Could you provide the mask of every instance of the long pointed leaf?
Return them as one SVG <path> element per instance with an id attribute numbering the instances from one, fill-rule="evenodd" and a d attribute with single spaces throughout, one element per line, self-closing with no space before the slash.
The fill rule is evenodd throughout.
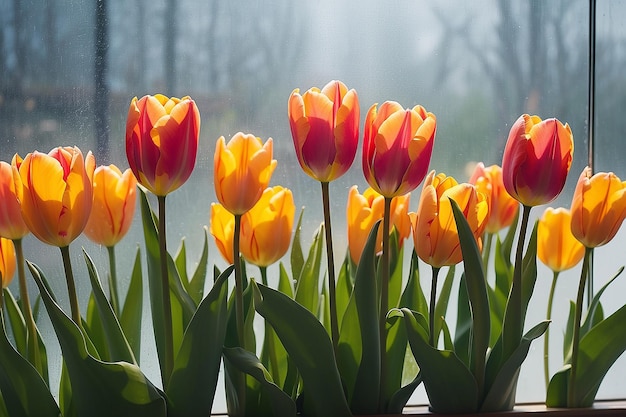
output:
<path id="1" fill-rule="evenodd" d="M 140 251 L 138 247 L 137 249 L 129 285 L 120 318 L 120 324 L 131 347 L 134 355 L 138 362 L 140 358 L 141 344 L 142 310 L 143 312 L 143 292 L 142 273 Z"/>

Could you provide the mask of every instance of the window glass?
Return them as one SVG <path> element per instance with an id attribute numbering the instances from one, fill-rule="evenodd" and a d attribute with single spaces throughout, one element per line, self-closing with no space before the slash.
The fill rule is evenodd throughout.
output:
<path id="1" fill-rule="evenodd" d="M 500 0 L 422 2 L 413 0 L 386 1 L 362 0 L 299 2 L 288 0 L 233 1 L 99 0 L 106 5 L 107 26 L 105 32 L 97 32 L 95 2 L 49 0 L 42 5 L 32 0 L 0 1 L 0 159 L 6 161 L 34 150 L 46 152 L 59 145 L 77 145 L 85 152 L 93 149 L 98 164 L 114 163 L 126 169 L 124 140 L 127 109 L 131 98 L 160 92 L 170 96 L 190 95 L 197 101 L 202 117 L 200 148 L 196 168 L 188 183 L 168 197 L 168 247 L 174 252 L 184 237 L 191 265 L 198 258 L 209 220 L 210 204 L 215 201 L 212 176 L 213 155 L 216 139 L 242 131 L 273 140 L 278 165 L 271 184 L 292 188 L 297 207 L 304 207 L 303 242 L 306 248 L 322 219 L 320 186 L 301 171 L 295 155 L 287 118 L 287 100 L 294 87 L 304 91 L 337 78 L 358 91 L 362 120 L 371 104 L 394 100 L 409 108 L 419 103 L 437 116 L 438 128 L 431 168 L 465 182 L 474 163 L 500 164 L 510 125 L 523 113 L 556 118 L 571 125 L 575 141 L 575 158 L 565 190 L 551 205 L 569 207 L 576 180 L 588 160 L 588 1 L 513 2 Z M 626 85 L 622 76 L 626 54 L 626 1 L 599 1 L 597 15 L 595 170 L 610 170 L 626 178 L 624 131 L 626 126 L 621 110 L 626 106 Z M 330 185 L 336 258 L 342 260 L 346 249 L 345 205 L 350 185 L 357 184 L 361 192 L 367 188 L 358 155 L 350 172 Z M 562 361 L 562 336 L 570 299 L 574 299 L 579 269 L 561 274 L 555 301 L 550 355 L 553 374 Z M 31 236 L 24 239 L 26 257 L 42 268 L 62 305 L 68 306 L 60 256 L 56 248 L 46 247 Z M 519 382 L 518 401 L 544 401 L 542 348 L 535 342 Z M 81 237 L 71 247 L 81 306 L 84 314 L 90 289 L 80 248 L 84 248 L 103 269 L 107 262 L 106 251 Z M 600 287 L 622 263 L 625 232 L 596 252 L 595 283 Z M 118 246 L 118 270 L 123 294 L 128 283 L 133 251 L 144 244 L 139 210 L 129 234 Z M 537 285 L 526 322 L 532 326 L 544 318 L 551 272 L 540 264 Z M 146 298 L 141 367 L 154 382 L 160 379 Z M 38 318 L 49 352 L 53 388 L 58 386 L 59 348 L 45 311 Z M 99 44 L 108 48 L 104 92 L 96 95 L 95 49 Z M 599 399 L 620 396 L 617 382 L 626 365 L 623 359 L 616 364 L 600 390 Z M 613 311 L 624 302 L 625 285 L 618 280 L 604 298 L 605 311 Z M 100 137 L 94 114 L 104 93 L 106 105 Z M 210 238 L 210 263 L 226 267 Z M 217 393 L 215 410 L 225 411 L 224 393 Z M 410 210 L 416 211 L 420 189 L 413 192 Z M 426 402 L 426 395 L 420 386 L 413 402 Z M 533 209 L 534 219 L 542 214 L 544 206 Z M 454 322 L 455 312 L 450 310 L 448 322 Z M 30 294 L 38 293 L 31 279 Z M 17 295 L 16 281 L 10 288 Z"/>

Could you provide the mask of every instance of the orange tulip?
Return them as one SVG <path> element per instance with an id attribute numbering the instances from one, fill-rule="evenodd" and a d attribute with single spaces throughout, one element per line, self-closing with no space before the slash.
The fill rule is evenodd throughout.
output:
<path id="1" fill-rule="evenodd" d="M 130 168 L 139 182 L 156 196 L 164 196 L 180 187 L 190 176 L 195 165 L 200 129 L 200 116 L 196 103 L 189 97 L 171 98 L 158 94 L 154 96 L 147 95 L 138 100 L 137 97 L 133 98 L 129 108 L 126 127 L 126 153 Z"/>
<path id="2" fill-rule="evenodd" d="M 384 204 L 384 197 L 371 188 L 367 188 L 363 194 L 359 194 L 357 186 L 352 186 L 349 192 L 347 206 L 348 245 L 352 261 L 356 264 L 358 264 L 370 232 L 374 224 L 379 220 L 383 218 Z M 410 235 L 411 229 L 410 219 L 408 213 L 408 209 L 410 198 L 410 194 L 406 194 L 402 196 L 394 197 L 391 202 L 391 215 L 390 222 L 393 226 L 398 234 L 399 238 L 399 244 L 402 245 L 405 239 Z M 382 251 L 382 230 L 379 229 L 377 237 L 376 248 L 376 252 Z"/>
<path id="3" fill-rule="evenodd" d="M 136 189 L 137 181 L 129 168 L 123 174 L 118 167 L 114 165 L 100 166 L 95 170 L 93 184 L 94 199 L 91 213 L 84 231 L 85 235 L 91 240 L 107 247 L 113 246 L 121 240 L 129 230 L 134 214 L 136 202 Z"/>
<path id="4" fill-rule="evenodd" d="M 562 190 L 572 162 L 574 145 L 572 132 L 568 124 L 563 125 L 559 120 L 553 118 L 542 121 L 538 116 L 531 116 L 524 114 L 515 122 L 510 131 L 504 152 L 502 163 L 504 185 L 509 194 L 524 205 L 530 207 L 548 203 L 557 197 Z"/>
<path id="5" fill-rule="evenodd" d="M 485 231 L 491 233 L 497 233 L 502 229 L 511 225 L 517 213 L 519 206 L 519 202 L 509 195 L 504 186 L 502 175 L 502 169 L 497 165 L 486 167 L 481 161 L 477 165 L 468 183 L 475 185 L 478 191 L 484 194 L 487 198 L 489 209 L 489 217 Z"/>
<path id="6" fill-rule="evenodd" d="M 242 216 L 241 225 L 241 253 L 247 261 L 257 266 L 266 267 L 276 262 L 286 253 L 290 246 L 292 232 L 295 213 L 295 206 L 292 193 L 289 189 L 278 186 L 265 189 L 261 198 L 254 207 Z"/>
<path id="7" fill-rule="evenodd" d="M 425 180 L 417 212 L 410 214 L 413 227 L 413 234 L 416 253 L 426 263 L 437 268 L 444 266 L 454 265 L 462 261 L 462 255 L 459 238 L 450 200 L 453 199 L 458 205 L 466 218 L 474 236 L 480 245 L 480 238 L 486 226 L 488 219 L 488 202 L 484 194 L 477 192 L 475 186 L 465 183 L 460 185 L 453 177 L 447 177 L 442 172 L 436 176 L 432 170 Z"/>
<path id="8" fill-rule="evenodd" d="M 221 204 L 213 203 L 211 206 L 211 211 L 210 232 L 222 257 L 230 264 L 234 264 L 233 247 L 233 242 L 235 222 L 234 215 L 224 208 Z"/>
<path id="9" fill-rule="evenodd" d="M 615 236 L 626 216 L 626 182 L 622 182 L 614 173 L 601 172 L 591 176 L 591 170 L 588 166 L 583 171 L 580 176 L 575 190 L 571 206 L 572 218 L 571 227 L 573 235 L 588 248 L 592 248 L 606 244 Z"/>
<path id="10" fill-rule="evenodd" d="M 297 157 L 302 169 L 311 177 L 322 182 L 329 182 L 343 175 L 351 166 L 355 157 L 358 143 L 360 115 L 358 97 L 355 90 L 349 90 L 341 81 L 330 81 L 321 91 L 317 88 L 311 88 L 301 96 L 298 89 L 294 90 L 290 96 L 288 106 L 289 120 Z"/>
<path id="11" fill-rule="evenodd" d="M 537 255 L 541 262 L 550 268 L 553 272 L 559 272 L 575 267 L 582 259 L 585 252 L 585 248 L 573 235 L 571 229 L 571 222 L 572 216 L 570 211 L 564 208 L 547 208 L 538 222 L 537 237 Z"/>
<path id="12" fill-rule="evenodd" d="M 272 159 L 273 151 L 273 142 L 270 137 L 264 145 L 259 137 L 239 132 L 233 136 L 227 145 L 223 136 L 218 139 L 214 156 L 214 187 L 219 202 L 232 214 L 240 215 L 251 209 L 261 197 L 268 185 L 272 174 L 277 164 L 276 160 Z"/>
<path id="13" fill-rule="evenodd" d="M 16 266 L 16 258 L 14 245 L 12 239 L 7 239 L 0 237 L 0 277 L 2 288 L 6 288 L 11 282 L 13 278 L 15 272 Z"/>
<path id="14" fill-rule="evenodd" d="M 376 104 L 371 107 L 366 117 L 362 161 L 363 172 L 369 185 L 380 194 L 389 198 L 405 194 L 416 188 L 422 181 L 427 173 L 432 153 L 436 131 L 436 118 L 432 113 L 428 113 L 423 107 L 418 105 L 411 109 L 403 109 L 398 103 L 387 101 L 378 108 Z"/>
<path id="15" fill-rule="evenodd" d="M 16 155 L 12 162 L 17 196 L 21 203 L 22 216 L 30 231 L 39 239 L 48 244 L 59 247 L 66 247 L 81 234 L 87 222 L 93 202 L 93 176 L 95 168 L 95 159 L 90 151 L 83 160 L 83 154 L 78 147 L 58 147 L 46 154 L 35 151 L 27 155 L 23 161 Z"/>
<path id="16" fill-rule="evenodd" d="M 4 161 L 0 161 L 0 236 L 10 239 L 20 239 L 30 232 L 22 217 L 20 205 L 16 195 L 15 185 L 12 166 Z"/>

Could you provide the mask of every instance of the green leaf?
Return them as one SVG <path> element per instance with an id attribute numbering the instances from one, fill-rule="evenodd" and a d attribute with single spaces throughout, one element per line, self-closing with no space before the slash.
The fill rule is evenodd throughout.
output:
<path id="1" fill-rule="evenodd" d="M 136 363 L 132 350 L 129 345 L 112 308 L 102 289 L 98 275 L 92 260 L 83 248 L 83 254 L 87 267 L 95 303 L 105 339 L 109 356 L 107 361 L 125 361 L 132 364 Z"/>
<path id="2" fill-rule="evenodd" d="M 290 261 L 292 273 L 292 278 L 297 279 L 300 277 L 304 263 L 304 257 L 302 248 L 301 243 L 301 226 L 303 217 L 304 209 L 302 209 L 299 216 L 297 224 L 295 228 L 294 236 L 293 241 L 291 246 Z"/>
<path id="3" fill-rule="evenodd" d="M 258 381 L 264 394 L 270 399 L 270 403 L 274 416 L 296 416 L 296 406 L 292 398 L 280 389 L 273 381 L 270 374 L 254 354 L 242 348 L 236 347 L 234 348 L 224 348 L 224 354 L 228 359 L 239 371 L 250 375 Z"/>
<path id="4" fill-rule="evenodd" d="M 347 396 L 348 403 L 352 404 L 356 380 L 359 366 L 362 356 L 362 348 L 361 333 L 355 297 L 351 297 L 349 301 L 342 319 L 340 331 L 339 340 L 337 347 L 337 364 Z"/>
<path id="5" fill-rule="evenodd" d="M 313 416 L 350 416 L 351 414 L 347 404 L 334 356 L 332 344 L 325 329 L 314 315 L 304 307 L 285 295 L 268 287 L 252 282 L 256 310 L 261 315 L 271 324 L 287 351 L 299 370 L 305 386 L 305 407 L 310 408 Z"/>
<path id="6" fill-rule="evenodd" d="M 530 348 L 531 342 L 545 333 L 550 323 L 547 320 L 540 323 L 528 331 L 522 338 L 521 342 L 511 355 L 497 370 L 493 370 L 496 375 L 492 378 L 488 375 L 488 384 L 485 388 L 486 394 L 480 410 L 481 412 L 502 411 L 511 410 L 515 403 L 515 396 L 520 367 L 527 356 Z"/>
<path id="7" fill-rule="evenodd" d="M 292 282 L 283 264 L 282 261 L 279 265 L 279 277 L 278 290 L 293 299 L 294 293 L 293 287 Z"/>
<path id="8" fill-rule="evenodd" d="M 324 228 L 322 224 L 315 235 L 312 243 L 305 263 L 297 280 L 295 295 L 295 300 L 310 311 L 317 316 L 319 311 L 320 283 L 320 274 L 324 237 Z"/>
<path id="9" fill-rule="evenodd" d="M 435 308 L 435 323 L 434 340 L 439 340 L 439 336 L 442 330 L 444 318 L 447 313 L 447 309 L 455 275 L 455 265 L 449 267 L 441 290 L 438 297 Z"/>
<path id="10" fill-rule="evenodd" d="M 583 321 L 581 325 L 581 337 L 586 334 L 589 330 L 604 319 L 603 309 L 600 303 L 600 298 L 605 291 L 608 287 L 623 271 L 624 267 L 622 266 L 614 275 L 611 279 L 603 285 L 597 293 L 593 297 Z"/>
<path id="11" fill-rule="evenodd" d="M 204 240 L 202 252 L 196 268 L 190 280 L 186 286 L 186 290 L 197 306 L 202 299 L 208 270 L 208 245 L 207 230 L 205 225 L 204 230 Z"/>
<path id="12" fill-rule="evenodd" d="M 381 221 L 377 221 L 370 231 L 357 269 L 353 294 L 355 300 L 360 330 L 360 342 L 362 346 L 362 353 L 356 378 L 351 403 L 351 410 L 357 414 L 374 414 L 378 412 L 379 408 L 380 385 L 381 373 L 380 365 L 381 349 L 386 349 L 386 346 L 380 346 L 379 301 L 376 270 L 376 238 Z"/>
<path id="13" fill-rule="evenodd" d="M 461 361 L 469 367 L 470 363 L 471 335 L 472 319 L 466 283 L 465 273 L 462 273 L 459 285 L 457 304 L 457 319 L 455 331 L 454 350 Z"/>
<path id="14" fill-rule="evenodd" d="M 400 310 L 392 310 L 391 315 L 395 317 L 403 317 L 411 349 L 420 368 L 423 380 L 428 396 L 432 411 L 438 413 L 465 413 L 476 412 L 479 406 L 478 387 L 474 377 L 464 363 L 451 351 L 434 349 L 429 343 L 428 325 L 423 315 L 404 308 Z"/>
<path id="15" fill-rule="evenodd" d="M 189 280 L 187 273 L 187 261 L 185 240 L 184 236 L 181 240 L 181 243 L 176 253 L 173 257 L 174 262 L 180 278 L 184 285 L 186 291 Z"/>
<path id="16" fill-rule="evenodd" d="M 537 277 L 537 236 L 538 220 L 534 224 L 522 263 L 522 318 L 521 316 L 522 329 L 524 324 L 529 303 L 533 293 Z"/>
<path id="17" fill-rule="evenodd" d="M 181 277 L 177 268 L 176 267 L 174 259 L 168 254 L 169 287 L 171 292 L 179 303 L 182 310 L 182 329 L 186 328 L 194 314 L 197 306 L 191 297 L 186 291 L 183 285 Z"/>
<path id="18" fill-rule="evenodd" d="M 472 317 L 472 335 L 470 360 L 472 373 L 476 379 L 479 396 L 483 395 L 485 372 L 485 362 L 490 339 L 490 314 L 485 275 L 483 269 L 483 264 L 477 244 L 473 234 L 466 219 L 455 201 L 450 199 L 452 206 L 459 237 L 462 252 L 467 291 L 469 299 Z"/>
<path id="19" fill-rule="evenodd" d="M 120 324 L 137 361 L 139 361 L 141 348 L 141 329 L 142 325 L 143 293 L 142 272 L 140 252 L 139 248 L 137 248 L 129 285 L 120 318 Z"/>
<path id="20" fill-rule="evenodd" d="M 353 289 L 353 279 L 351 275 L 356 267 L 353 263 L 348 250 L 346 253 L 337 278 L 336 289 L 336 303 L 338 319 L 338 326 L 341 330 L 343 317 L 346 311 Z"/>
<path id="21" fill-rule="evenodd" d="M 400 303 L 400 307 L 405 307 L 420 313 L 426 317 L 428 314 L 429 306 L 420 283 L 419 264 L 419 259 L 415 251 L 412 251 L 411 263 L 407 283 L 403 292 Z"/>
<path id="22" fill-rule="evenodd" d="M 146 416 L 166 416 L 166 406 L 165 401 L 158 389 L 151 384 L 136 365 L 125 362 L 103 362 L 96 359 L 88 353 L 85 338 L 78 326 L 63 312 L 53 299 L 43 283 L 38 271 L 33 265 L 28 264 L 41 294 L 45 306 L 57 335 L 68 371 L 72 386 L 72 399 L 75 405 L 77 415 L 81 416 L 86 415 L 92 416 L 131 415 L 135 417 Z"/>
<path id="23" fill-rule="evenodd" d="M 185 331 L 181 347 L 175 360 L 173 372 L 168 387 L 167 395 L 168 403 L 168 416 L 206 416 L 211 414 L 215 391 L 217 386 L 218 376 L 227 323 L 227 300 L 228 286 L 225 284 L 234 267 L 230 266 L 220 276 L 209 293 L 199 306 Z"/>
<path id="24" fill-rule="evenodd" d="M 60 415 L 59 409 L 45 382 L 34 367 L 22 356 L 18 353 L 8 340 L 4 324 L 4 314 L 0 308 L 0 387 L 6 408 L 10 416 L 38 417 L 43 416 L 56 417 Z"/>
<path id="25" fill-rule="evenodd" d="M 28 357 L 27 337 L 28 339 L 26 324 L 21 309 L 13 296 L 9 288 L 4 288 L 3 291 L 4 304 L 11 328 L 16 349 L 23 357 Z"/>

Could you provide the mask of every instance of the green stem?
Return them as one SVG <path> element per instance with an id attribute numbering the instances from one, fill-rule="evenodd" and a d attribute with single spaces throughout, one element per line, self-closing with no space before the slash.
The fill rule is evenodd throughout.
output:
<path id="1" fill-rule="evenodd" d="M 544 376 L 546 388 L 548 387 L 550 378 L 549 367 L 549 338 L 550 330 L 549 326 L 545 333 L 544 338 Z M 556 285 L 559 274 L 558 270 L 553 272 L 553 277 L 549 294 L 547 309 L 546 319 L 551 320 L 553 302 Z"/>
<path id="2" fill-rule="evenodd" d="M 567 407 L 576 407 L 577 402 L 576 391 L 577 363 L 579 352 L 580 328 L 580 322 L 581 322 L 585 284 L 589 272 L 590 260 L 593 252 L 593 248 L 586 248 L 579 284 L 575 309 L 575 316 L 573 326 L 572 348 L 571 363 L 570 378 L 568 386 L 567 399 Z"/>
<path id="3" fill-rule="evenodd" d="M 388 310 L 388 290 L 390 275 L 390 235 L 389 237 L 390 226 L 391 206 L 392 198 L 385 197 L 384 202 L 383 228 L 382 231 L 382 254 L 380 270 L 381 282 L 380 308 L 379 312 L 380 316 L 379 320 L 380 354 L 380 383 L 379 406 L 379 411 L 384 413 L 386 407 L 387 371 L 386 344 L 387 335 L 386 332 L 386 317 Z"/>
<path id="4" fill-rule="evenodd" d="M 269 322 L 265 320 L 265 328 L 264 326 L 265 333 L 264 335 L 270 369 L 273 380 L 277 383 L 279 382 L 279 368 L 277 359 L 273 328 Z M 268 286 L 267 277 L 267 267 L 263 266 L 259 267 L 261 273 L 262 283 L 266 286 Z"/>
<path id="5" fill-rule="evenodd" d="M 522 217 L 516 253 L 512 285 L 505 313 L 505 320 L 503 326 L 503 347 L 505 358 L 509 357 L 519 345 L 522 337 L 523 327 L 523 308 L 522 304 L 523 292 L 522 272 L 523 254 L 526 232 L 528 226 L 530 211 L 532 207 L 523 205 Z"/>
<path id="6" fill-rule="evenodd" d="M 60 247 L 65 272 L 71 311 L 71 316 L 76 325 L 80 328 L 82 328 L 81 319 L 74 278 L 70 259 L 69 246 Z"/>
<path id="7" fill-rule="evenodd" d="M 486 272 L 488 269 L 488 265 L 490 257 L 491 250 L 494 234 L 492 233 L 486 233 L 486 235 L 484 241 L 485 243 L 482 250 L 483 266 L 483 267 Z"/>
<path id="8" fill-rule="evenodd" d="M 16 260 L 18 272 L 19 286 L 22 313 L 26 322 L 27 330 L 27 335 L 28 355 L 29 361 L 38 371 L 43 376 L 43 371 L 39 349 L 38 334 L 30 303 L 26 280 L 25 268 L 24 267 L 25 261 L 23 251 L 22 238 L 13 240 L 16 254 Z"/>
<path id="9" fill-rule="evenodd" d="M 235 282 L 235 304 L 236 326 L 239 346 L 246 349 L 244 322 L 244 310 L 242 264 L 241 263 L 240 251 L 241 213 L 233 216 L 235 220 L 233 236 L 233 251 Z M 245 415 L 246 395 L 246 377 L 245 373 L 241 373 L 237 386 L 237 399 L 239 406 L 239 415 Z"/>
<path id="10" fill-rule="evenodd" d="M 435 316 L 436 300 L 437 284 L 440 267 L 432 267 L 432 281 L 430 297 L 429 314 L 429 343 L 432 347 L 436 347 L 435 332 Z"/>
<path id="11" fill-rule="evenodd" d="M 590 254 L 588 270 L 587 291 L 587 298 L 586 300 L 588 309 L 591 305 L 594 295 L 594 290 L 593 267 L 593 250 L 591 254 Z"/>
<path id="12" fill-rule="evenodd" d="M 336 351 L 339 338 L 338 320 L 336 302 L 336 286 L 333 248 L 331 222 L 330 209 L 329 186 L 329 182 L 321 182 L 322 191 L 323 209 L 325 231 L 325 235 L 327 258 L 327 264 L 329 284 L 329 303 L 330 315 L 331 337 L 336 356 Z"/>
<path id="13" fill-rule="evenodd" d="M 174 364 L 172 311 L 169 284 L 168 257 L 166 241 L 166 215 L 165 196 L 157 196 L 159 212 L 158 221 L 158 231 L 160 258 L 162 297 L 163 309 L 165 349 L 164 368 L 162 372 L 163 384 L 164 390 L 167 391 Z"/>
<path id="14" fill-rule="evenodd" d="M 113 310 L 116 316 L 119 317 L 121 312 L 118 294 L 117 283 L 116 263 L 115 250 L 115 245 L 107 247 L 109 262 L 109 285 L 110 299 Z"/>

